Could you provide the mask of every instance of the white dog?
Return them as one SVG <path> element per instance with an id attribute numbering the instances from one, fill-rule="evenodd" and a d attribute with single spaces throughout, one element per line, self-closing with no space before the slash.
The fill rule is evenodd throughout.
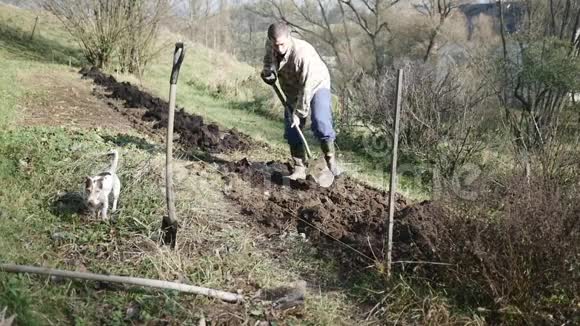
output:
<path id="1" fill-rule="evenodd" d="M 98 216 L 100 212 L 102 220 L 108 220 L 107 214 L 109 203 L 109 197 L 112 192 L 113 198 L 112 212 L 116 212 L 118 198 L 120 193 L 121 183 L 116 173 L 118 162 L 118 153 L 116 150 L 112 150 L 107 154 L 113 156 L 112 162 L 110 168 L 106 171 L 99 174 L 93 177 L 86 177 L 85 184 L 85 190 L 87 205 Z"/>

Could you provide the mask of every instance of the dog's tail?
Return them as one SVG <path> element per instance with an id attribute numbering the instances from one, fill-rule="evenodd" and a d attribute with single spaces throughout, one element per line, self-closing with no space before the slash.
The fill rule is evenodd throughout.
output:
<path id="1" fill-rule="evenodd" d="M 118 151 L 113 149 L 108 154 L 108 155 L 112 155 L 113 157 L 111 165 L 109 169 L 109 172 L 113 174 L 117 172 L 116 171 L 118 166 Z"/>

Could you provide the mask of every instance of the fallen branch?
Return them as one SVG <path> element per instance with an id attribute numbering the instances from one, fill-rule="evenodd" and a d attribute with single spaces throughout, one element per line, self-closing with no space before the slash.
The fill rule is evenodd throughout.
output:
<path id="1" fill-rule="evenodd" d="M 173 282 L 133 277 L 120 276 L 68 271 L 39 267 L 19 265 L 9 264 L 0 264 L 0 271 L 16 273 L 30 273 L 64 277 L 106 282 L 127 284 L 150 287 L 175 290 L 182 292 L 204 295 L 210 297 L 220 299 L 227 302 L 236 303 L 240 303 L 244 301 L 243 296 L 239 294 L 232 293 L 206 288 L 190 285 Z"/>
<path id="2" fill-rule="evenodd" d="M 440 262 L 421 261 L 394 261 L 391 263 L 396 264 L 420 264 L 437 265 L 452 266 L 455 264 Z"/>
<path id="3" fill-rule="evenodd" d="M 3 307 L 5 308 L 0 312 L 0 326 L 11 326 L 13 323 L 17 315 L 13 315 L 7 319 L 6 316 L 7 307 Z"/>

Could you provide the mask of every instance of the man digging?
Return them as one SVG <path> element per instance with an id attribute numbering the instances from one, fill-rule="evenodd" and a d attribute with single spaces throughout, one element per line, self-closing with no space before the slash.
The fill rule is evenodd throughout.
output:
<path id="1" fill-rule="evenodd" d="M 340 175 L 335 156 L 334 143 L 336 136 L 333 126 L 332 112 L 331 108 L 330 75 L 327 67 L 312 45 L 303 40 L 293 38 L 290 34 L 290 27 L 284 22 L 278 22 L 269 26 L 261 77 L 269 85 L 274 85 L 277 79 L 286 97 L 291 113 L 285 110 L 285 128 L 284 137 L 288 142 L 294 166 L 292 174 L 288 178 L 293 180 L 306 179 L 306 153 L 299 134 L 295 127 L 304 128 L 307 116 L 311 113 L 311 128 L 314 134 L 319 141 L 328 167 L 334 176 Z"/>

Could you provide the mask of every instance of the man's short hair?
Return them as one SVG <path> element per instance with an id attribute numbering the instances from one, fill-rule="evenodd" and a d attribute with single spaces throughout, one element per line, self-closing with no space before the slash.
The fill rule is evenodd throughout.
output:
<path id="1" fill-rule="evenodd" d="M 290 28 L 286 22 L 281 21 L 271 24 L 268 29 L 268 38 L 272 40 L 276 39 L 282 36 L 289 36 L 290 34 Z"/>

